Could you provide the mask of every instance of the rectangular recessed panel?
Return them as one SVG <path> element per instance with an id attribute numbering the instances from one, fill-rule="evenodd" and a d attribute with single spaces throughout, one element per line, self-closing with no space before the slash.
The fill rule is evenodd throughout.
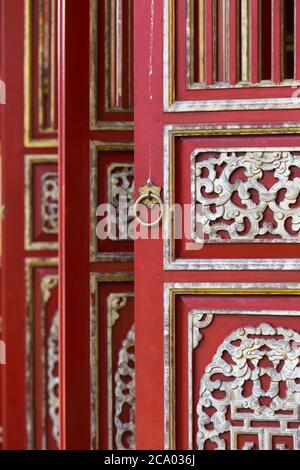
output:
<path id="1" fill-rule="evenodd" d="M 91 145 L 91 170 L 90 174 L 91 194 L 91 257 L 92 261 L 128 261 L 133 259 L 133 218 L 131 213 L 134 197 L 134 176 L 133 153 L 133 144 L 129 142 L 125 143 L 108 142 L 93 142 Z"/>
<path id="2" fill-rule="evenodd" d="M 25 244 L 26 250 L 53 250 L 57 249 L 58 228 L 58 179 L 57 156 L 51 155 L 25 155 Z"/>
<path id="3" fill-rule="evenodd" d="M 26 263 L 26 323 L 27 327 L 26 336 L 27 353 L 26 364 L 27 395 L 26 399 L 27 405 L 27 428 L 28 448 L 34 450 L 57 450 L 59 446 L 59 397 L 58 393 L 59 381 L 58 369 L 59 355 L 59 323 L 58 300 L 58 278 L 57 259 L 28 259 Z"/>

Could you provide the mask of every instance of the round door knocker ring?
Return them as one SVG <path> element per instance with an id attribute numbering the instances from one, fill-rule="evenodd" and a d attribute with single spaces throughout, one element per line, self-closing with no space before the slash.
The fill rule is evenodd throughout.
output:
<path id="1" fill-rule="evenodd" d="M 145 227 L 152 227 L 158 224 L 159 224 L 162 219 L 164 214 L 164 210 L 163 203 L 160 197 L 153 193 L 153 192 L 149 191 L 148 193 L 144 194 L 141 195 L 136 201 L 134 205 L 134 215 L 139 224 Z M 137 212 L 138 205 L 142 203 L 144 201 L 151 198 L 155 200 L 160 207 L 160 214 L 158 218 L 158 219 L 153 222 L 147 222 L 143 221 L 138 215 Z"/>

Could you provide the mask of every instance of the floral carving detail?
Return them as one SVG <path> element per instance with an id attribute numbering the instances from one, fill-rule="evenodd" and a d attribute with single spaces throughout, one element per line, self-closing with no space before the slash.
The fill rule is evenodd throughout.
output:
<path id="1" fill-rule="evenodd" d="M 53 438 L 57 445 L 59 445 L 59 398 L 58 391 L 59 383 L 58 368 L 59 354 L 58 345 L 59 323 L 59 315 L 57 311 L 52 320 L 50 331 L 47 342 L 48 350 L 48 406 L 49 414 L 51 418 L 52 422 L 52 432 Z"/>
<path id="2" fill-rule="evenodd" d="M 210 443 L 220 450 L 229 449 L 234 450 L 240 447 L 239 438 L 244 436 L 244 450 L 250 450 L 256 446 L 261 450 L 286 449 L 286 439 L 292 440 L 294 450 L 300 448 L 300 364 L 299 360 L 300 352 L 300 336 L 297 332 L 282 327 L 274 328 L 267 324 L 263 324 L 258 327 L 248 327 L 239 329 L 226 338 L 218 350 L 212 361 L 206 368 L 200 387 L 200 396 L 197 408 L 198 422 L 197 445 L 199 449 L 204 449 Z"/>
<path id="3" fill-rule="evenodd" d="M 195 157 L 195 182 L 193 192 L 193 239 L 198 240 L 197 233 L 202 226 L 207 241 L 217 242 L 264 241 L 287 241 L 291 242 L 300 241 L 300 155 L 287 151 L 244 151 L 239 150 L 230 152 L 221 152 L 216 156 L 215 152 L 207 158 L 200 152 Z"/>
<path id="4" fill-rule="evenodd" d="M 116 429 L 115 440 L 115 445 L 117 450 L 135 450 L 135 361 L 134 344 L 135 342 L 134 325 L 128 333 L 125 340 L 123 341 L 121 350 L 119 352 L 118 369 L 115 375 L 115 416 L 114 421 Z"/>
<path id="5" fill-rule="evenodd" d="M 120 239 L 124 240 L 133 239 L 134 234 L 133 229 L 130 224 L 135 218 L 132 216 L 128 216 L 128 210 L 134 205 L 134 169 L 133 164 L 128 164 L 124 165 L 115 163 L 108 167 L 108 203 L 112 205 L 116 210 L 118 232 L 114 238 L 111 232 L 109 238 L 118 240 Z M 122 206 L 127 205 L 127 211 L 124 211 L 124 214 L 120 214 L 120 202 L 122 198 Z"/>
<path id="6" fill-rule="evenodd" d="M 41 205 L 42 225 L 42 229 L 44 233 L 49 234 L 58 234 L 58 173 L 45 173 L 42 177 L 42 201 Z"/>

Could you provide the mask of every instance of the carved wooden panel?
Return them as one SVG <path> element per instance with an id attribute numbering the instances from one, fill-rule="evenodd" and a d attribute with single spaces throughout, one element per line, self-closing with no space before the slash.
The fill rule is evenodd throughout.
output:
<path id="1" fill-rule="evenodd" d="M 125 261 L 132 260 L 133 256 L 133 245 L 132 222 L 133 218 L 131 212 L 134 199 L 134 178 L 133 155 L 133 144 L 129 143 L 121 143 L 93 142 L 91 146 L 91 257 L 92 261 Z M 105 222 L 109 206 L 115 212 L 109 224 Z M 120 218 L 120 212 L 124 210 L 119 203 L 124 203 L 125 209 L 124 220 Z M 105 226 L 109 230 L 108 237 L 106 235 Z"/>
<path id="2" fill-rule="evenodd" d="M 175 449 L 224 450 L 290 450 L 299 448 L 300 418 L 299 410 L 300 348 L 298 297 L 300 293 L 299 285 L 275 284 L 214 284 L 177 284 L 165 284 L 165 437 L 166 447 Z"/>
<path id="3" fill-rule="evenodd" d="M 91 129 L 126 129 L 133 129 L 133 4 L 133 0 L 91 0 L 91 124 Z"/>
<path id="4" fill-rule="evenodd" d="M 25 245 L 27 250 L 53 250 L 57 249 L 58 226 L 58 180 L 57 157 L 52 155 L 25 155 Z"/>
<path id="5" fill-rule="evenodd" d="M 211 126 L 168 126 L 165 130 L 165 203 L 170 209 L 170 218 L 166 221 L 165 240 L 165 268 L 198 270 L 205 269 L 255 269 L 259 270 L 294 269 L 299 266 L 298 250 L 300 223 L 299 165 L 300 157 L 300 147 L 291 146 L 293 130 L 282 127 L 273 128 L 269 126 L 257 127 L 223 125 L 215 128 Z M 281 248 L 274 252 L 275 244 Z M 180 211 L 173 208 L 180 205 Z M 291 133 L 291 138 L 284 134 Z"/>
<path id="6" fill-rule="evenodd" d="M 26 368 L 27 390 L 27 421 L 28 449 L 45 449 L 54 450 L 59 448 L 59 404 L 58 387 L 59 383 L 58 368 L 59 353 L 58 348 L 59 323 L 58 310 L 58 283 L 57 260 L 52 258 L 46 259 L 27 259 L 26 268 L 26 343 L 27 355 Z"/>
<path id="7" fill-rule="evenodd" d="M 214 444 L 218 450 L 229 448 L 233 450 L 299 450 L 299 439 L 300 417 L 299 377 L 300 335 L 296 331 L 280 326 L 275 328 L 268 324 L 262 324 L 256 327 L 250 326 L 236 330 L 230 334 L 218 348 L 210 364 L 206 366 L 205 372 L 201 380 L 198 405 L 197 404 L 198 430 L 196 440 L 198 449 L 202 450 Z"/>
<path id="8" fill-rule="evenodd" d="M 300 80 L 298 36 L 297 27 L 299 3 L 295 1 L 267 0 L 263 2 L 258 0 L 241 0 L 237 1 L 223 0 L 164 0 L 165 42 L 164 48 L 165 86 L 165 111 L 208 111 L 226 109 L 259 109 L 290 108 L 297 107 L 297 94 L 292 95 Z"/>
<path id="9" fill-rule="evenodd" d="M 24 97 L 25 103 L 24 126 L 24 142 L 26 147 L 57 147 L 57 141 L 57 52 L 57 0 L 25 0 L 25 49 L 24 72 Z"/>
<path id="10" fill-rule="evenodd" d="M 91 274 L 91 344 L 92 430 L 92 444 L 94 449 L 107 449 L 118 450 L 135 449 L 135 354 L 134 349 L 135 343 L 134 326 L 133 279 L 132 274 L 127 273 L 99 274 Z"/>

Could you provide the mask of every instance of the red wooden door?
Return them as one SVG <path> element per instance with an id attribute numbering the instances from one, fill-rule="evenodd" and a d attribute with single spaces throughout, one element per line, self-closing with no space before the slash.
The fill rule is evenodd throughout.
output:
<path id="1" fill-rule="evenodd" d="M 299 196 L 300 128 L 298 95 L 300 54 L 298 36 L 299 2 L 280 2 L 192 0 L 137 0 L 135 4 L 135 176 L 136 196 L 149 177 L 162 191 L 165 207 L 164 223 L 156 227 L 156 237 L 135 240 L 136 409 L 137 447 L 162 449 L 254 449 L 277 450 L 298 448 L 300 423 L 297 413 L 298 406 L 300 309 L 299 258 L 300 200 Z"/>
<path id="2" fill-rule="evenodd" d="M 3 429 L 3 448 L 8 449 L 118 449 L 135 447 L 134 392 L 133 240 L 118 236 L 99 241 L 96 235 L 98 205 L 108 203 L 115 207 L 123 191 L 130 205 L 133 200 L 133 4 L 131 0 L 2 0 L 0 4 L 1 18 L 1 78 L 6 84 L 6 104 L 1 106 L 1 202 L 5 210 L 1 211 L 1 314 L 7 363 L 1 367 L 1 425 Z M 126 386 L 130 392 L 124 400 L 123 391 Z M 124 377 L 124 366 L 129 375 Z"/>
<path id="3" fill-rule="evenodd" d="M 59 124 L 60 227 L 59 248 L 59 307 L 61 323 L 60 344 L 60 395 L 61 399 L 60 436 L 61 449 L 131 449 L 135 447 L 134 396 L 133 241 L 128 237 L 113 236 L 99 240 L 96 230 L 99 220 L 97 209 L 103 204 L 118 205 L 118 199 L 123 193 L 130 204 L 133 199 L 133 33 L 132 25 L 133 5 L 131 0 L 59 0 Z"/>

